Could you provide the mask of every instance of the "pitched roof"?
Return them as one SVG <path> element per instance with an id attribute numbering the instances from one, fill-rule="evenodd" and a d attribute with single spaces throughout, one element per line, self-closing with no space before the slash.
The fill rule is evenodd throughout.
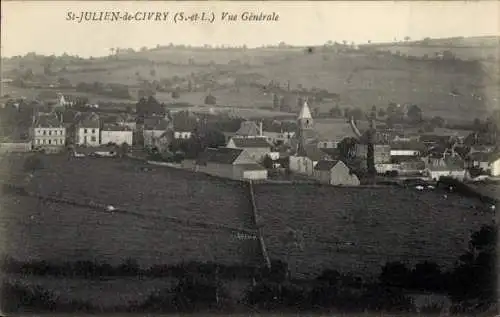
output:
<path id="1" fill-rule="evenodd" d="M 102 130 L 105 131 L 132 131 L 129 127 L 125 126 L 121 126 L 116 124 L 104 124 Z"/>
<path id="2" fill-rule="evenodd" d="M 411 142 L 394 142 L 390 144 L 390 149 L 393 150 L 412 150 L 425 151 L 426 147 L 423 143 L 419 142 L 415 142 L 409 141 Z"/>
<path id="3" fill-rule="evenodd" d="M 78 113 L 76 119 L 78 122 L 78 126 L 82 128 L 99 128 L 99 117 L 96 113 L 92 112 L 90 113 Z"/>
<path id="4" fill-rule="evenodd" d="M 206 165 L 207 162 L 210 162 L 222 164 L 233 164 L 236 159 L 240 156 L 243 151 L 242 149 L 235 149 L 222 147 L 220 148 L 207 148 L 200 156 L 197 160 L 197 165 Z"/>
<path id="5" fill-rule="evenodd" d="M 49 128 L 62 127 L 63 125 L 55 113 L 39 113 L 36 119 L 35 124 L 36 127 Z"/>
<path id="6" fill-rule="evenodd" d="M 321 160 L 315 165 L 314 170 L 323 171 L 328 171 L 332 169 L 339 161 L 340 160 Z"/>
<path id="7" fill-rule="evenodd" d="M 474 152 L 470 154 L 469 154 L 468 158 L 471 160 L 475 161 L 484 162 L 492 162 L 497 160 L 500 159 L 500 153 L 492 152 L 494 153 L 484 152 Z"/>
<path id="8" fill-rule="evenodd" d="M 256 163 L 251 163 L 247 164 L 238 164 L 237 166 L 242 169 L 246 171 L 261 171 L 266 170 L 265 168 L 260 165 Z"/>
<path id="9" fill-rule="evenodd" d="M 166 130 L 170 127 L 170 122 L 166 120 L 162 117 L 151 117 L 149 118 L 145 118 L 144 121 L 144 130 Z"/>
<path id="10" fill-rule="evenodd" d="M 306 157 L 310 158 L 313 161 L 318 161 L 329 158 L 329 155 L 317 147 L 317 144 L 306 144 L 304 147 L 304 152 L 305 150 Z"/>
<path id="11" fill-rule="evenodd" d="M 264 138 L 242 138 L 234 137 L 230 140 L 232 140 L 237 148 L 270 148 L 271 144 Z"/>
<path id="12" fill-rule="evenodd" d="M 256 136 L 260 135 L 260 130 L 256 123 L 252 121 L 245 121 L 241 123 L 240 127 L 235 134 L 239 136 Z"/>
<path id="13" fill-rule="evenodd" d="M 307 101 L 305 101 L 301 109 L 299 114 L 298 119 L 312 119 L 311 111 L 310 110 Z"/>
<path id="14" fill-rule="evenodd" d="M 439 171 L 460 171 L 465 170 L 464 161 L 461 159 L 457 157 L 447 157 L 443 159 L 444 164 L 443 165 L 439 164 L 431 164 L 429 167 L 430 170 Z"/>

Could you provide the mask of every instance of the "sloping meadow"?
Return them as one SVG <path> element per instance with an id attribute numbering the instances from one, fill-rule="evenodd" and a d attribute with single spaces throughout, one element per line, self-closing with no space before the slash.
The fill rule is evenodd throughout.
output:
<path id="1" fill-rule="evenodd" d="M 118 264 L 128 257 L 136 259 L 141 265 L 168 264 L 184 261 L 219 261 L 223 263 L 248 263 L 262 260 L 256 240 L 242 239 L 235 228 L 253 229 L 251 207 L 247 184 L 175 169 L 148 165 L 137 161 L 126 160 L 53 157 L 46 160 L 44 169 L 37 171 L 28 186 L 30 190 L 47 196 L 68 198 L 84 202 L 92 201 L 131 211 L 122 213 L 66 204 L 43 202 L 27 197 L 2 197 L 1 232 L 7 238 L 2 241 L 2 251 L 16 258 L 57 259 L 65 260 L 101 258 Z M 295 274 L 315 275 L 326 268 L 370 274 L 376 273 L 385 262 L 400 260 L 414 262 L 429 260 L 445 266 L 452 265 L 465 250 L 471 232 L 492 219 L 487 207 L 474 200 L 438 190 L 421 191 L 393 187 L 355 188 L 308 185 L 260 184 L 254 186 L 258 212 L 263 221 L 264 238 L 271 258 L 286 261 Z M 171 218 L 220 224 L 226 228 L 203 227 L 172 222 Z"/>

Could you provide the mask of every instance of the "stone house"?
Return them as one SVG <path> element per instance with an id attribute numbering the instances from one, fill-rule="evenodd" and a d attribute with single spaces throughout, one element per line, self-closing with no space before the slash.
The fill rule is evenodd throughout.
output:
<path id="1" fill-rule="evenodd" d="M 345 163 L 340 160 L 321 160 L 315 165 L 313 173 L 314 178 L 321 183 L 339 186 L 360 186 L 360 180 Z"/>
<path id="2" fill-rule="evenodd" d="M 234 137 L 229 140 L 226 146 L 227 148 L 240 149 L 246 151 L 249 156 L 256 162 L 261 162 L 266 155 L 271 152 L 272 145 L 264 138 L 259 137 L 251 138 Z"/>

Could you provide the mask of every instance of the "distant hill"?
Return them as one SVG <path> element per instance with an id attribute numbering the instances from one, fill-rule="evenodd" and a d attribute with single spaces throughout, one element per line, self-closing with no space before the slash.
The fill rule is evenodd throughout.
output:
<path id="1" fill-rule="evenodd" d="M 459 37 L 434 39 L 428 38 L 416 41 L 405 41 L 386 43 L 379 43 L 363 45 L 360 47 L 367 48 L 373 48 L 379 50 L 385 50 L 394 53 L 398 51 L 402 54 L 417 56 L 421 57 L 427 55 L 430 57 L 445 50 L 451 51 L 458 58 L 468 60 L 496 60 L 500 59 L 498 48 L 500 44 L 500 36 L 485 36 L 481 37 Z"/>
<path id="2" fill-rule="evenodd" d="M 161 47 L 137 51 L 124 49 L 105 57 L 87 59 L 72 57 L 48 57 L 32 55 L 2 60 L 2 77 L 13 79 L 31 69 L 38 81 L 55 82 L 61 77 L 76 85 L 82 82 L 120 83 L 130 87 L 132 98 L 136 98 L 138 89 L 146 82 L 168 83 L 172 87 L 158 94 L 160 99 L 170 102 L 170 90 L 179 87 L 182 91 L 177 101 L 202 104 L 204 95 L 209 91 L 218 98 L 218 106 L 230 106 L 244 108 L 261 108 L 272 107 L 272 94 L 260 91 L 254 87 L 263 87 L 272 82 L 277 83 L 283 90 L 302 91 L 314 89 L 322 89 L 340 96 L 336 99 L 314 105 L 323 113 L 335 106 L 369 109 L 373 106 L 386 107 L 389 102 L 418 104 L 427 116 L 440 116 L 452 120 L 470 119 L 470 111 L 474 112 L 474 117 L 486 117 L 489 111 L 497 106 L 500 88 L 499 69 L 497 65 L 499 37 L 478 37 L 473 38 L 429 39 L 420 41 L 363 45 L 357 48 L 336 44 L 312 47 L 279 47 L 250 49 L 244 48 L 213 48 Z M 2 84 L 2 94 L 37 94 L 37 90 L 26 91 L 8 84 Z M 450 60 L 439 60 L 436 55 L 450 50 L 457 58 Z M 296 93 L 289 98 L 292 113 L 296 110 Z M 44 74 L 44 67 L 49 59 L 53 74 Z M 96 102 L 100 100 L 101 96 L 88 96 Z M 192 86 L 195 92 L 188 92 L 187 86 Z"/>

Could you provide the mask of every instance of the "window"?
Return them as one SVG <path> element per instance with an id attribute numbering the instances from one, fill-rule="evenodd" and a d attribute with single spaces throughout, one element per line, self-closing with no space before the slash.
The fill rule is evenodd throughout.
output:
<path id="1" fill-rule="evenodd" d="M 46 131 L 44 129 L 43 131 L 43 135 L 46 135 Z"/>
<path id="2" fill-rule="evenodd" d="M 41 143 L 39 139 L 37 139 L 36 142 L 38 144 L 40 144 Z"/>
<path id="3" fill-rule="evenodd" d="M 42 143 L 45 144 L 46 144 L 46 140 L 44 139 Z"/>
<path id="4" fill-rule="evenodd" d="M 52 131 L 49 130 L 48 133 L 49 136 L 52 135 Z"/>
<path id="5" fill-rule="evenodd" d="M 87 129 L 84 129 L 84 133 L 87 133 Z"/>
<path id="6" fill-rule="evenodd" d="M 51 140 L 52 142 L 52 140 L 49 139 L 48 142 L 48 144 L 52 144 Z"/>
<path id="7" fill-rule="evenodd" d="M 91 139 L 92 142 L 96 142 L 96 137 L 94 136 L 92 136 Z"/>
<path id="8" fill-rule="evenodd" d="M 84 142 L 86 145 L 87 141 L 87 136 L 84 136 Z"/>

